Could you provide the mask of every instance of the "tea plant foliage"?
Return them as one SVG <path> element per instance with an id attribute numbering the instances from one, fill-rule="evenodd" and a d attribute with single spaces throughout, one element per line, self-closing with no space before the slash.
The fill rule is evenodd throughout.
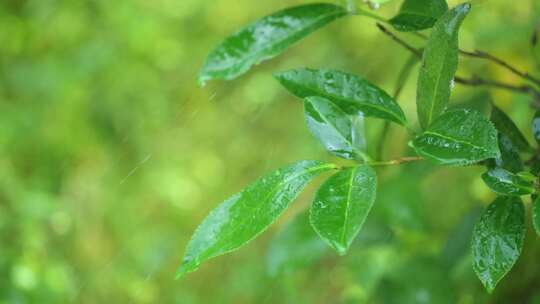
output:
<path id="1" fill-rule="evenodd" d="M 331 4 L 309 4 L 285 9 L 257 20 L 227 38 L 209 54 L 198 78 L 201 84 L 214 79 L 231 80 L 245 73 L 254 65 L 279 55 L 291 45 L 318 29 L 341 17 L 367 16 L 391 25 L 396 31 L 411 32 L 427 30 L 418 37 L 427 35 L 423 49 L 414 49 L 379 24 L 381 30 L 413 52 L 398 78 L 398 89 L 402 86 L 417 62 L 422 61 L 417 83 L 417 118 L 407 118 L 397 101 L 399 89 L 392 96 L 363 76 L 334 69 L 316 69 L 303 67 L 274 73 L 274 78 L 303 104 L 306 127 L 328 152 L 351 163 L 345 167 L 318 161 L 300 161 L 270 173 L 224 201 L 207 216 L 193 234 L 178 272 L 178 277 L 195 270 L 206 260 L 236 250 L 263 232 L 278 218 L 313 179 L 322 174 L 327 177 L 315 193 L 309 211 L 289 223 L 276 237 L 271 247 L 268 268 L 272 275 L 281 272 L 287 264 L 305 265 L 321 256 L 328 247 L 340 255 L 346 254 L 357 237 L 376 202 L 378 167 L 417 161 L 428 161 L 436 165 L 467 166 L 485 166 L 487 171 L 480 177 L 497 197 L 485 210 L 477 222 L 472 235 L 473 270 L 490 293 L 520 257 L 525 235 L 525 212 L 522 196 L 533 195 L 532 216 L 535 229 L 540 236 L 540 200 L 537 195 L 540 160 L 533 158 L 525 163 L 521 156 L 534 150 L 512 119 L 499 108 L 491 104 L 490 118 L 470 107 L 448 107 L 454 83 L 474 85 L 479 79 L 466 80 L 456 77 L 460 54 L 491 60 L 516 74 L 516 70 L 485 54 L 463 52 L 459 47 L 460 28 L 472 8 L 470 3 L 463 3 L 452 8 L 443 0 L 405 0 L 396 16 L 387 20 L 361 8 L 345 8 Z M 364 117 L 383 119 L 387 129 L 391 123 L 408 131 L 411 151 L 416 154 L 390 160 L 378 159 L 365 150 Z M 532 133 L 540 144 L 540 111 L 532 119 Z M 522 78 L 535 81 L 526 74 L 520 74 Z"/>

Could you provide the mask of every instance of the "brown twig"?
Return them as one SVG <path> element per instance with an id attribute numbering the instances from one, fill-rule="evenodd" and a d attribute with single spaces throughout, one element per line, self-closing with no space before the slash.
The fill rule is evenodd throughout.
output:
<path id="1" fill-rule="evenodd" d="M 535 100 L 540 100 L 540 92 L 532 86 L 527 84 L 519 85 L 514 85 L 491 80 L 484 79 L 474 76 L 471 78 L 465 78 L 457 76 L 454 78 L 455 82 L 463 85 L 474 86 L 485 86 L 512 91 L 518 93 L 527 94 L 532 95 Z M 421 59 L 422 57 L 422 50 L 415 48 L 397 36 L 386 28 L 381 24 L 377 22 L 377 27 L 386 35 Z M 460 51 L 463 54 L 467 54 L 467 56 L 486 56 L 485 53 L 475 53 Z M 498 59 L 488 54 L 489 57 L 480 57 L 483 58 L 492 58 L 488 60 Z M 514 73 L 521 73 L 509 65 L 505 63 L 509 67 L 513 69 Z M 526 73 L 522 73 L 523 77 L 527 74 L 529 78 L 536 79 Z M 536 83 L 535 80 L 530 80 L 532 81 Z"/>

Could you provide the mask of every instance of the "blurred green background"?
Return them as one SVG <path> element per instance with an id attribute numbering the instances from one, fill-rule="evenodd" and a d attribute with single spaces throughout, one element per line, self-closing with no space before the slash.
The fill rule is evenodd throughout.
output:
<path id="1" fill-rule="evenodd" d="M 297 0 L 254 1 L 250 0 L 115 0 L 6 0 L 0 1 L 0 303 L 441 303 L 536 303 L 540 303 L 540 242 L 529 229 L 523 255 L 519 263 L 491 297 L 486 294 L 472 272 L 469 254 L 470 232 L 480 210 L 495 197 L 480 180 L 481 167 L 438 168 L 422 163 L 379 170 L 380 184 L 376 206 L 349 255 L 339 258 L 315 238 L 303 213 L 313 195 L 311 186 L 272 228 L 240 251 L 208 261 L 200 270 L 176 282 L 173 278 L 191 233 L 213 207 L 263 173 L 301 159 L 335 160 L 311 137 L 304 124 L 302 106 L 272 79 L 272 72 L 298 67 L 328 67 L 360 74 L 392 93 L 398 72 L 410 55 L 377 30 L 372 20 L 359 16 L 340 19 L 299 43 L 277 59 L 267 62 L 232 82 L 213 82 L 203 89 L 196 85 L 196 75 L 210 49 L 227 35 L 256 18 L 285 7 L 308 2 Z M 463 26 L 460 39 L 462 48 L 487 50 L 523 68 L 537 73 L 528 43 L 540 11 L 538 0 L 473 0 L 473 9 Z M 532 140 L 529 126 L 532 114 L 527 97 L 492 90 L 493 101 L 506 111 Z M 477 74 L 519 84 L 519 79 L 488 63 L 464 58 L 460 63 L 459 75 Z M 385 159 L 409 154 L 407 134 L 393 127 L 385 147 Z M 399 100 L 410 121 L 415 121 L 415 71 Z M 485 91 L 456 86 L 452 102 L 486 103 Z M 368 119 L 368 143 L 373 151 L 382 125 L 381 121 Z M 389 18 L 397 11 L 400 1 L 394 0 L 376 12 Z M 400 36 L 419 46 L 423 43 L 417 37 L 406 34 Z"/>

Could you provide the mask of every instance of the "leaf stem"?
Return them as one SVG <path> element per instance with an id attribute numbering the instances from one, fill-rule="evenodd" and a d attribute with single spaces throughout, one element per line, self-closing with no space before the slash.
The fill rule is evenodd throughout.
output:
<path id="1" fill-rule="evenodd" d="M 388 20 L 387 20 L 380 16 L 376 14 L 370 12 L 366 10 L 359 8 L 358 9 L 357 7 L 356 12 L 353 13 L 356 15 L 362 15 L 378 21 L 384 23 L 388 23 Z"/>
<path id="2" fill-rule="evenodd" d="M 424 160 L 424 158 L 422 157 L 414 156 L 410 156 L 408 157 L 403 157 L 396 159 L 384 161 L 376 161 L 366 162 L 366 164 L 373 166 L 381 166 L 396 165 L 400 165 L 406 163 L 414 162 Z"/>

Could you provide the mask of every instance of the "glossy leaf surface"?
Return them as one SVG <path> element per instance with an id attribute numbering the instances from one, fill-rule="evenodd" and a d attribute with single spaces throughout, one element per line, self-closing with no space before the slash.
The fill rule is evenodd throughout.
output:
<path id="1" fill-rule="evenodd" d="M 235 250 L 262 233 L 270 224 L 274 222 L 277 218 L 299 194 L 304 187 L 318 174 L 335 168 L 335 165 L 313 161 L 301 161 L 273 172 L 263 177 L 222 203 L 210 213 L 197 229 L 189 243 L 181 266 L 178 272 L 178 277 L 197 269 L 202 262 L 209 259 Z"/>
<path id="2" fill-rule="evenodd" d="M 498 133 L 498 144 L 500 152 L 500 156 L 496 158 L 491 162 L 490 167 L 497 167 L 502 168 L 511 172 L 515 173 L 523 171 L 523 162 L 519 153 L 517 149 L 506 135 Z"/>
<path id="3" fill-rule="evenodd" d="M 305 99 L 305 117 L 307 125 L 311 132 L 323 145 L 329 152 L 346 159 L 361 159 L 360 152 L 353 143 L 355 131 L 353 128 L 353 122 L 350 116 L 345 113 L 328 99 L 321 97 L 309 97 Z"/>
<path id="4" fill-rule="evenodd" d="M 510 118 L 501 110 L 497 107 L 493 106 L 490 119 L 493 123 L 498 131 L 506 136 L 510 140 L 511 144 L 515 147 L 520 151 L 529 151 L 531 148 L 528 142 L 524 136 L 518 128 Z"/>
<path id="5" fill-rule="evenodd" d="M 532 129 L 534 137 L 537 143 L 540 144 L 540 109 L 535 112 L 532 123 Z"/>
<path id="6" fill-rule="evenodd" d="M 494 168 L 483 174 L 482 178 L 486 185 L 495 192 L 501 195 L 507 195 L 518 196 L 523 195 L 530 194 L 534 192 L 533 182 L 527 180 L 518 175 L 508 171 L 501 168 Z"/>
<path id="7" fill-rule="evenodd" d="M 448 9 L 448 6 L 445 0 L 405 0 L 402 5 L 397 15 L 391 19 L 389 21 L 397 31 L 416 31 L 426 29 L 432 27 L 440 16 L 441 17 Z"/>
<path id="8" fill-rule="evenodd" d="M 340 71 L 329 70 L 301 69 L 297 69 L 275 74 L 276 79 L 295 96 L 302 98 L 313 96 L 325 97 L 333 102 L 347 114 L 357 114 L 361 112 L 368 117 L 375 117 L 389 120 L 404 125 L 406 121 L 405 115 L 397 103 L 385 92 L 361 77 Z"/>
<path id="9" fill-rule="evenodd" d="M 287 223 L 284 228 L 280 230 L 272 240 L 268 251 L 267 262 L 267 271 L 272 276 L 283 274 L 287 274 L 301 268 L 306 267 L 320 259 L 329 251 L 328 247 L 315 232 L 310 225 L 309 220 L 309 212 L 306 210 Z"/>
<path id="10" fill-rule="evenodd" d="M 213 79 L 223 79 L 228 80 L 233 79 L 246 72 L 254 65 L 277 56 L 294 43 L 319 28 L 338 18 L 348 14 L 344 8 L 330 4 L 321 4 L 309 4 L 290 8 L 280 11 L 256 21 L 228 37 L 210 53 L 199 75 L 199 82 L 204 85 L 206 81 Z"/>
<path id="11" fill-rule="evenodd" d="M 472 242 L 473 268 L 479 278 L 487 290 L 491 293 L 497 284 L 510 270 L 520 256 L 525 235 L 525 230 L 524 207 L 520 198 L 516 197 L 500 196 L 494 202 L 487 207 L 473 231 Z"/>
<path id="12" fill-rule="evenodd" d="M 433 28 L 425 48 L 421 67 L 418 79 L 417 92 L 417 109 L 419 122 L 424 130 L 441 114 L 445 111 L 449 100 L 453 79 L 457 69 L 458 63 L 458 33 L 460 25 L 470 10 L 470 4 L 464 3 L 454 8 L 446 13 L 438 20 Z"/>
<path id="13" fill-rule="evenodd" d="M 440 116 L 426 131 L 411 142 L 417 153 L 439 164 L 458 165 L 468 164 L 491 158 L 499 157 L 499 153 L 497 139 L 497 132 L 493 125 L 483 116 L 475 111 L 462 109 L 447 112 Z"/>
<path id="14" fill-rule="evenodd" d="M 325 241 L 341 255 L 345 254 L 364 223 L 375 200 L 377 183 L 376 173 L 372 168 L 367 165 L 359 165 L 361 166 L 345 169 L 337 173 L 329 178 L 318 190 L 310 209 L 310 220 L 311 224 L 315 230 L 321 237 Z"/>
<path id="15" fill-rule="evenodd" d="M 533 225 L 537 235 L 540 236 L 540 196 L 539 196 L 534 199 L 532 207 L 532 211 Z"/>

